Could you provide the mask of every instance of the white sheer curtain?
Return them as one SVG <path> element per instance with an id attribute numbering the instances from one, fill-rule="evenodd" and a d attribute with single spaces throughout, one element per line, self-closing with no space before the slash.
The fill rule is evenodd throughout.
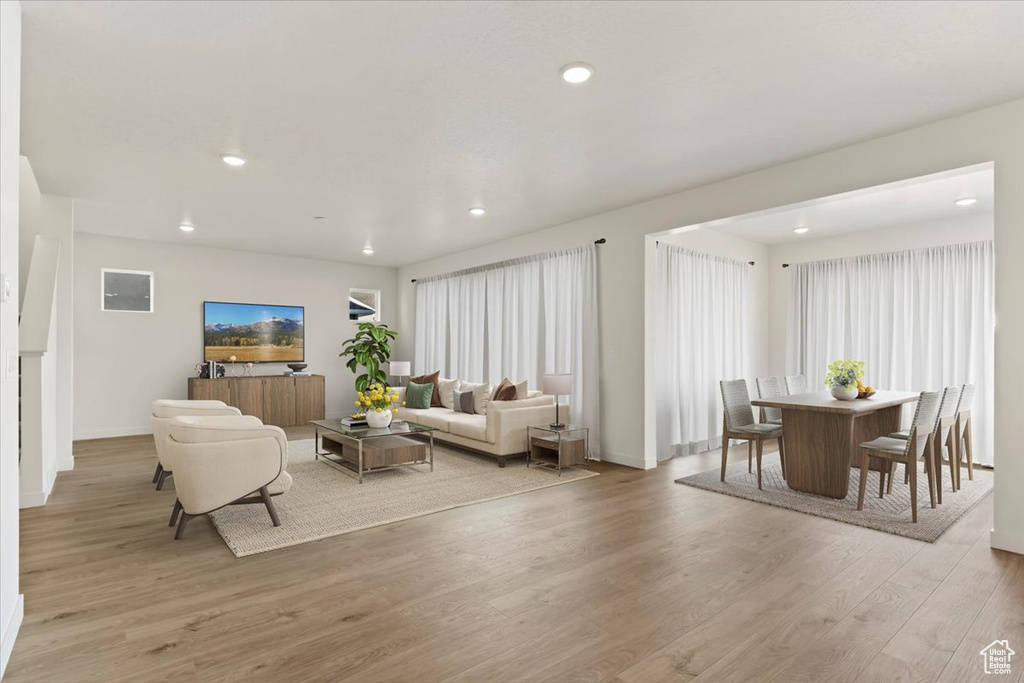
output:
<path id="1" fill-rule="evenodd" d="M 534 260 L 506 266 L 487 271 L 487 309 L 489 324 L 487 328 L 488 369 L 486 376 L 490 382 L 505 376 L 529 380 L 531 387 L 539 388 L 538 379 L 543 372 L 543 364 L 539 353 L 542 347 L 541 326 L 541 266 L 539 261 Z"/>
<path id="2" fill-rule="evenodd" d="M 975 461 L 992 463 L 994 363 L 994 244 L 989 241 L 793 265 L 788 318 L 787 372 L 806 374 L 810 388 L 822 388 L 828 362 L 844 357 L 866 361 L 866 382 L 877 388 L 907 391 L 935 390 L 955 384 L 976 383 L 977 391 L 973 411 Z"/>
<path id="3" fill-rule="evenodd" d="M 591 450 L 599 455 L 600 433 L 599 395 L 600 364 L 598 316 L 596 248 L 593 244 L 586 247 L 556 252 L 541 261 L 544 309 L 543 321 L 543 373 L 571 373 L 572 377 L 569 418 L 572 423 L 589 426 Z"/>
<path id="4" fill-rule="evenodd" d="M 485 363 L 484 350 L 486 330 L 486 287 L 487 279 L 485 273 L 472 273 L 447 280 L 449 309 L 449 348 L 447 370 L 447 376 L 462 378 L 468 381 L 482 381 L 468 378 L 482 377 L 485 373 Z"/>
<path id="5" fill-rule="evenodd" d="M 414 372 L 423 372 L 425 368 L 441 369 L 442 374 L 447 374 L 448 322 L 448 283 L 442 280 L 430 280 L 416 283 L 416 330 L 414 352 Z"/>
<path id="6" fill-rule="evenodd" d="M 587 245 L 417 281 L 414 371 L 420 374 L 440 370 L 443 376 L 455 377 L 470 382 L 498 382 L 506 376 L 515 381 L 527 380 L 530 388 L 539 390 L 543 373 L 572 373 L 574 391 L 569 397 L 571 422 L 589 426 L 592 455 L 600 454 L 599 349 L 596 245 Z"/>
<path id="7" fill-rule="evenodd" d="M 656 400 L 656 427 L 658 460 L 666 460 L 678 455 L 705 451 L 720 447 L 723 415 L 718 381 L 746 377 L 746 320 L 747 264 L 662 243 L 657 247 L 656 268 L 656 321 L 655 360 L 657 365 Z"/>

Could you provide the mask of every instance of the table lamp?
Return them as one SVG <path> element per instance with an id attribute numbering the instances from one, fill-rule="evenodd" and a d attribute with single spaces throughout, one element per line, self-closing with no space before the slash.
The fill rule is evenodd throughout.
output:
<path id="1" fill-rule="evenodd" d="M 558 413 L 559 409 L 558 397 L 562 395 L 570 395 L 572 392 L 572 374 L 545 374 L 542 378 L 542 393 L 549 395 L 556 395 L 555 406 L 556 418 L 555 422 L 549 425 L 551 429 L 564 429 L 566 425 L 560 422 Z"/>
<path id="2" fill-rule="evenodd" d="M 389 364 L 389 373 L 393 376 L 399 378 L 399 386 L 401 386 L 401 378 L 411 374 L 411 364 L 407 361 L 391 361 Z"/>

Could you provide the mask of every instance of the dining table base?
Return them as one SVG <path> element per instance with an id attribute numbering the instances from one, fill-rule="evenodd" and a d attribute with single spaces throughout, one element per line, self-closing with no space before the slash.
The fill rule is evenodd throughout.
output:
<path id="1" fill-rule="evenodd" d="M 853 413 L 824 412 L 782 408 L 782 420 L 786 459 L 786 480 L 789 487 L 794 490 L 839 499 L 848 495 L 851 464 L 860 464 L 860 444 L 900 430 L 902 405 L 894 405 L 869 412 Z M 872 470 L 886 466 L 879 462 L 872 462 Z"/>

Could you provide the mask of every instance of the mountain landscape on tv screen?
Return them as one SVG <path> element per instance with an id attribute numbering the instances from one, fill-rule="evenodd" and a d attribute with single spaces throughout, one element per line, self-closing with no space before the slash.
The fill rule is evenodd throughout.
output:
<path id="1" fill-rule="evenodd" d="M 214 323 L 204 326 L 204 344 L 206 351 L 206 359 L 224 361 L 235 355 L 237 362 L 262 361 L 290 362 L 303 360 L 304 329 L 302 320 L 274 316 L 268 319 L 246 324 L 226 323 Z"/>

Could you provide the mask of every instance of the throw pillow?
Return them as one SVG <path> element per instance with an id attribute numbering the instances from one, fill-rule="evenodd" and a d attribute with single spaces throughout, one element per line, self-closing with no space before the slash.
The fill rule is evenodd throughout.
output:
<path id="1" fill-rule="evenodd" d="M 440 399 L 442 406 L 448 409 L 454 409 L 453 402 L 453 394 L 454 390 L 459 388 L 459 380 L 455 379 L 439 378 L 438 382 Z"/>
<path id="2" fill-rule="evenodd" d="M 433 384 L 409 382 L 406 391 L 406 407 L 413 409 L 426 409 L 431 407 L 431 401 L 433 393 Z"/>
<path id="3" fill-rule="evenodd" d="M 477 414 L 486 415 L 487 410 L 491 395 L 491 385 L 488 383 L 472 383 L 460 382 L 459 391 L 472 391 L 474 398 L 474 412 Z"/>
<path id="4" fill-rule="evenodd" d="M 497 385 L 491 398 L 492 401 L 504 401 L 515 400 L 517 396 L 516 386 L 506 377 Z"/>
<path id="5" fill-rule="evenodd" d="M 430 406 L 435 407 L 443 407 L 440 396 L 439 377 L 439 370 L 432 373 L 409 377 L 409 383 L 425 384 L 426 383 L 432 384 L 433 388 L 433 392 L 430 401 Z"/>
<path id="6" fill-rule="evenodd" d="M 516 399 L 524 399 L 528 398 L 528 388 L 527 381 L 525 380 L 520 382 L 515 385 L 516 391 Z"/>
<path id="7" fill-rule="evenodd" d="M 475 414 L 474 393 L 472 390 L 467 391 L 453 390 L 453 408 L 455 412 L 460 412 L 470 414 Z"/>

